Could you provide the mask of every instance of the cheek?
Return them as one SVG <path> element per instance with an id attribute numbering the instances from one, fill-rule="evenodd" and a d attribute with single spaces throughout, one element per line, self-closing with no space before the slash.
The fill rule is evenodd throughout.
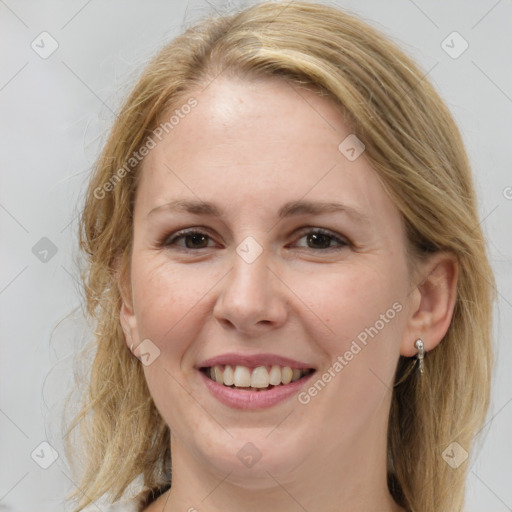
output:
<path id="1" fill-rule="evenodd" d="M 397 310 L 402 309 L 403 292 L 404 288 L 399 280 L 398 274 L 386 269 L 360 265 L 347 265 L 342 268 L 325 274 L 314 273 L 308 278 L 295 276 L 294 292 L 304 300 L 303 311 L 309 309 L 311 313 L 307 316 L 317 318 L 317 337 L 322 332 L 321 338 L 331 347 L 338 349 L 344 347 L 344 343 L 356 338 L 368 328 L 375 326 L 379 332 L 379 336 L 384 337 L 386 333 L 396 333 L 402 324 L 398 320 Z M 359 337 L 364 340 L 364 333 Z"/>
<path id="2" fill-rule="evenodd" d="M 208 294 L 222 278 L 222 274 L 209 271 L 202 271 L 195 266 L 174 265 L 161 258 L 149 258 L 134 261 L 132 267 L 132 277 L 135 309 L 137 316 L 138 331 L 141 339 L 149 338 L 157 345 L 162 353 L 170 356 L 167 360 L 171 364 L 177 364 L 190 343 L 198 334 L 204 322 L 199 321 L 200 316 L 204 315 L 208 302 Z"/>
<path id="3" fill-rule="evenodd" d="M 132 261 L 132 282 L 137 324 L 140 340 L 149 339 L 160 349 L 160 356 L 150 365 L 144 367 L 145 378 L 151 395 L 158 410 L 171 430 L 184 436 L 188 428 L 197 429 L 195 417 L 201 417 L 196 400 L 185 390 L 190 388 L 183 370 L 190 371 L 195 355 L 193 342 L 199 337 L 204 325 L 208 296 L 207 292 L 212 289 L 221 276 L 211 275 L 207 272 L 199 272 L 191 267 L 172 265 L 167 261 L 146 258 Z M 187 418 L 186 426 L 183 425 L 183 418 Z M 189 411 L 197 411 L 195 415 Z"/>
<path id="4" fill-rule="evenodd" d="M 392 379 L 399 355 L 403 331 L 405 327 L 405 310 L 403 302 L 405 277 L 403 283 L 399 279 L 402 274 L 395 270 L 365 266 L 352 267 L 348 265 L 339 271 L 330 273 L 325 280 L 321 276 L 301 281 L 295 290 L 298 296 L 307 297 L 307 308 L 303 307 L 304 317 L 313 319 L 301 325 L 309 330 L 308 336 L 324 353 L 332 365 L 341 355 L 343 368 L 336 373 L 350 375 L 352 389 L 357 382 L 362 393 L 367 382 L 381 380 L 387 383 Z M 345 371 L 350 366 L 351 372 Z M 308 309 L 316 314 L 308 313 Z"/>
<path id="5" fill-rule="evenodd" d="M 362 432 L 372 424 L 372 418 L 377 414 L 387 415 L 387 411 L 382 406 L 391 389 L 400 349 L 401 332 L 404 328 L 405 309 L 401 302 L 400 287 L 395 279 L 383 279 L 381 270 L 360 268 L 332 273 L 328 280 L 318 279 L 308 281 L 297 293 L 308 298 L 308 304 L 321 320 L 310 321 L 308 336 L 327 355 L 327 367 L 322 369 L 301 398 L 304 409 L 298 409 L 317 423 L 319 432 L 331 430 L 339 433 L 338 443 L 350 443 L 354 432 Z M 329 287 L 326 294 L 326 282 Z"/>

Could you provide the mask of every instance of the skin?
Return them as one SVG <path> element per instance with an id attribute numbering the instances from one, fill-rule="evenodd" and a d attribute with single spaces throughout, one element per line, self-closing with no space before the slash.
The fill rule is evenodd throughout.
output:
<path id="1" fill-rule="evenodd" d="M 400 355 L 412 357 L 418 352 L 413 343 L 421 337 L 428 352 L 440 342 L 451 322 L 458 266 L 449 254 L 439 253 L 422 262 L 414 276 L 408 271 L 404 230 L 400 215 L 364 155 L 350 162 L 337 147 L 351 133 L 329 100 L 276 79 L 253 82 L 220 76 L 204 89 L 190 92 L 199 103 L 145 158 L 135 205 L 131 273 L 125 285 L 121 319 L 128 347 L 149 339 L 160 349 L 160 356 L 144 369 L 148 387 L 159 412 L 170 427 L 173 468 L 173 487 L 147 508 L 149 512 L 199 510 L 211 512 L 245 510 L 385 512 L 403 510 L 392 500 L 386 486 L 386 435 L 394 373 Z M 308 404 L 300 404 L 296 396 L 270 408 L 254 411 L 237 411 L 218 402 L 207 390 L 195 366 L 205 359 L 228 352 L 273 353 L 308 362 L 322 376 L 365 328 L 373 325 L 397 302 L 403 307 L 334 378 Z M 279 220 L 276 213 L 285 202 L 300 199 L 341 202 L 359 210 L 368 220 L 363 224 L 340 212 L 301 215 Z M 179 198 L 213 202 L 224 211 L 222 218 L 174 211 L 158 207 Z M 263 248 L 260 257 L 248 264 L 235 250 L 250 235 Z M 248 469 L 236 454 L 249 441 L 261 452 L 261 459 Z M 183 228 L 196 228 L 211 238 L 180 239 L 166 246 L 160 242 Z M 348 242 L 344 245 L 328 237 L 315 242 L 305 228 L 322 228 Z"/>

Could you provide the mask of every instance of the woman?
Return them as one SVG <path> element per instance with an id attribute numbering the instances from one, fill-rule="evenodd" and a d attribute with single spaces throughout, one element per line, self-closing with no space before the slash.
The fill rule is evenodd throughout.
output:
<path id="1" fill-rule="evenodd" d="M 454 512 L 462 510 L 469 454 L 488 408 L 491 365 L 492 274 L 478 217 L 471 170 L 458 129 L 446 106 L 415 64 L 392 43 L 363 22 L 334 8 L 306 2 L 269 3 L 232 15 L 207 19 L 174 40 L 151 61 L 121 110 L 91 180 L 81 221 L 81 247 L 89 257 L 84 278 L 89 313 L 96 321 L 96 353 L 84 407 L 69 429 L 82 433 L 87 463 L 79 484 L 77 512 L 105 494 L 118 503 L 110 510 L 165 511 L 273 510 Z M 123 504 L 132 483 L 140 493 Z"/>

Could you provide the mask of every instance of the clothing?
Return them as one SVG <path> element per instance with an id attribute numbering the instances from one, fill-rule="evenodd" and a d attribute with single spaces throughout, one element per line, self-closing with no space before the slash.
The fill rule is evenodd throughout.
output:
<path id="1" fill-rule="evenodd" d="M 110 505 L 104 506 L 99 505 L 91 504 L 84 509 L 83 512 L 97 512 L 101 509 L 101 512 L 139 512 L 139 499 L 133 499 L 128 501 L 118 501 Z"/>

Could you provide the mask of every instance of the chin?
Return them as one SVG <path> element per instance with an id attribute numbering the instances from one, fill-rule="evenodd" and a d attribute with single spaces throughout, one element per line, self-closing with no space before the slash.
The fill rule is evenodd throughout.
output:
<path id="1" fill-rule="evenodd" d="M 266 438 L 270 432 L 268 428 L 261 428 L 261 435 L 255 436 L 247 435 L 247 429 L 244 429 L 244 440 L 230 437 L 231 443 L 219 445 L 213 439 L 212 443 L 208 443 L 208 453 L 203 453 L 207 464 L 211 465 L 214 470 L 225 475 L 229 475 L 229 482 L 246 489 L 256 490 L 268 488 L 270 478 L 274 484 L 273 476 L 279 481 L 287 478 L 291 474 L 304 462 L 304 446 L 285 446 L 276 439 Z M 248 440 L 252 437 L 253 441 Z"/>

